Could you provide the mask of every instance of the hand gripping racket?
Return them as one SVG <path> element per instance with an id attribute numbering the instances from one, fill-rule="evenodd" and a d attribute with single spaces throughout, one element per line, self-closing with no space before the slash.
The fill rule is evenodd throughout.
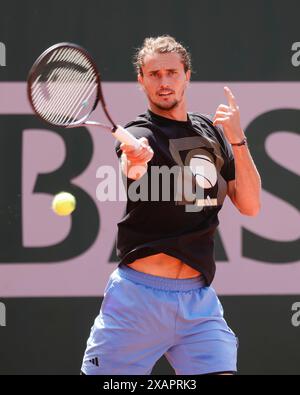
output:
<path id="1" fill-rule="evenodd" d="M 141 143 L 124 128 L 115 124 L 107 110 L 101 87 L 101 80 L 95 63 L 86 50 L 75 44 L 69 43 L 60 43 L 50 47 L 41 54 L 32 66 L 28 76 L 27 86 L 28 98 L 35 113 L 43 120 L 52 125 L 67 128 L 79 127 L 84 125 L 99 126 L 111 132 L 113 136 L 121 142 L 133 146 L 137 149 L 141 147 Z M 100 101 L 104 112 L 111 126 L 106 125 L 95 121 L 88 121 L 88 119 L 97 106 Z"/>

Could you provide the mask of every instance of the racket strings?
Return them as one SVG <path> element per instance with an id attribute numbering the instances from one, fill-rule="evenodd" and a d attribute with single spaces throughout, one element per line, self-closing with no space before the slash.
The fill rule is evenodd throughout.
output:
<path id="1" fill-rule="evenodd" d="M 32 88 L 31 88 L 33 92 L 32 94 L 33 98 L 37 101 L 41 98 L 45 96 L 45 92 L 37 87 L 37 84 L 43 75 L 41 73 L 36 79 L 32 85 Z M 47 62 L 49 64 L 51 58 L 53 61 L 57 58 L 57 53 L 59 53 L 59 51 L 55 52 L 54 52 L 51 57 Z M 48 79 L 49 81 L 52 77 L 54 70 L 51 71 L 53 72 L 49 75 Z M 61 54 L 66 51 L 65 49 L 62 51 L 60 51 Z M 42 79 L 42 81 L 40 83 L 44 82 L 43 81 Z M 47 81 L 44 81 L 46 84 Z M 53 58 L 55 55 L 55 58 L 53 59 Z M 41 88 L 41 86 L 38 87 Z"/>
<path id="2" fill-rule="evenodd" d="M 89 105 L 89 100 L 97 87 L 97 76 L 93 66 L 89 60 L 81 52 L 74 48 L 60 48 L 54 52 L 43 66 L 42 69 L 46 66 L 47 70 L 46 74 L 40 73 L 32 83 L 31 88 L 32 101 L 37 112 L 49 122 L 62 125 L 71 123 L 76 121 L 80 113 L 85 110 L 88 115 Z"/>
<path id="3" fill-rule="evenodd" d="M 91 75 L 90 71 L 84 75 L 80 78 L 75 79 L 76 85 L 69 87 L 71 89 L 65 89 L 65 86 L 63 84 L 63 89 L 61 89 L 60 97 L 57 102 L 57 107 L 62 106 L 60 109 L 60 114 L 57 114 L 52 121 L 56 123 L 63 123 L 68 121 L 66 117 L 71 109 L 73 104 L 76 103 L 76 99 L 78 98 L 78 92 L 80 92 L 80 88 L 84 88 L 83 84 Z M 76 66 L 77 65 L 81 64 L 85 69 L 89 66 L 85 58 L 81 54 L 81 60 L 78 56 L 78 51 L 71 50 L 73 51 L 68 51 L 69 57 L 62 59 L 68 61 L 76 62 Z M 65 74 L 62 74 L 61 82 L 64 84 L 69 82 L 73 79 L 76 74 L 76 71 L 69 73 L 69 69 Z M 65 100 L 65 95 L 67 94 L 70 99 L 73 95 L 73 101 Z M 70 122 L 72 121 L 72 117 L 70 117 Z"/>
<path id="4" fill-rule="evenodd" d="M 69 68 L 65 68 L 61 69 L 54 69 L 52 73 L 49 77 L 48 87 L 50 94 L 53 99 L 52 106 L 47 112 L 46 115 L 48 115 L 51 122 L 56 123 L 56 119 L 61 115 L 59 114 L 65 114 L 66 109 L 65 108 L 67 104 L 69 96 L 72 92 L 70 91 L 73 87 L 68 86 L 67 82 L 73 79 L 74 70 L 71 74 Z M 62 53 L 62 56 L 57 59 L 60 61 L 73 62 L 76 54 L 71 54 L 66 49 L 65 53 Z M 57 75 L 57 79 L 55 81 L 51 82 L 52 77 Z"/>
<path id="5" fill-rule="evenodd" d="M 59 81 L 58 86 L 55 83 L 53 86 L 52 93 L 54 94 L 58 93 L 56 104 L 55 108 L 53 109 L 56 115 L 51 119 L 52 122 L 57 123 L 71 122 L 72 118 L 70 114 L 72 107 L 78 99 L 80 92 L 80 90 L 85 88 L 84 83 L 89 80 L 91 72 L 84 74 L 78 78 L 77 71 L 64 70 Z M 76 64 L 79 64 L 77 54 L 74 50 L 74 53 L 69 54 L 73 57 L 64 59 L 62 60 L 76 62 Z M 76 77 L 75 82 L 71 86 L 69 82 L 73 82 L 74 77 Z M 84 61 L 82 66 L 88 66 Z M 66 100 L 66 96 L 69 98 Z M 67 119 L 70 117 L 70 120 Z"/>
<path id="6" fill-rule="evenodd" d="M 51 80 L 55 71 L 58 71 L 54 67 L 45 81 L 40 83 L 40 85 L 32 85 L 32 95 L 33 101 L 37 109 L 40 111 L 41 115 L 46 115 L 47 108 L 55 113 L 55 109 L 53 105 L 56 103 L 59 104 L 59 97 L 57 97 L 59 92 L 56 87 L 55 93 L 57 94 L 53 95 L 53 88 L 56 84 L 55 82 L 49 83 Z M 64 48 L 63 50 L 57 51 L 51 57 L 52 61 L 63 61 L 66 57 L 68 51 Z M 68 70 L 64 69 L 61 75 L 61 82 L 64 82 L 63 75 L 68 73 Z M 51 99 L 50 101 L 49 98 L 45 98 L 45 89 L 46 87 Z M 36 80 L 40 80 L 41 75 L 40 74 Z M 57 96 L 56 100 L 54 100 L 54 96 Z M 49 59 L 47 63 L 49 64 Z M 69 59 L 72 61 L 72 58 Z"/>
<path id="7" fill-rule="evenodd" d="M 37 85 L 39 82 L 42 75 L 41 74 L 37 76 L 35 80 L 32 84 L 31 86 L 32 96 L 36 101 L 39 100 L 42 95 L 43 92 L 39 89 L 37 89 Z M 53 60 L 54 61 L 57 57 L 58 55 L 64 53 L 62 52 L 66 52 L 66 48 L 62 49 L 64 50 L 58 51 L 54 51 L 51 56 L 47 61 L 47 65 L 48 64 Z M 50 77 L 51 79 L 51 74 Z"/>
<path id="8" fill-rule="evenodd" d="M 64 67 L 58 70 L 54 68 L 47 79 L 49 82 L 47 87 L 49 91 L 52 100 L 49 103 L 49 100 L 45 101 L 41 91 L 38 97 L 34 97 L 36 106 L 39 107 L 43 115 L 52 120 L 53 120 L 57 114 L 64 114 L 66 110 L 63 104 L 67 105 L 68 103 L 66 97 L 70 97 L 74 88 L 67 83 L 73 80 L 76 73 L 72 67 L 71 74 L 69 68 Z M 73 49 L 72 52 L 69 48 L 65 48 L 53 54 L 51 58 L 52 62 L 60 61 L 60 62 L 64 61 L 73 62 L 76 56 L 76 52 Z M 56 81 L 52 81 L 52 76 L 59 71 L 58 77 Z M 55 115 L 49 118 L 49 113 Z M 58 107 L 60 110 L 58 113 Z M 40 102 L 38 101 L 40 98 Z M 78 81 L 78 75 L 77 78 Z"/>
<path id="9" fill-rule="evenodd" d="M 75 90 L 72 94 L 74 99 L 70 100 L 69 106 L 66 109 L 66 114 L 69 114 L 69 119 L 65 118 L 60 118 L 58 122 L 71 122 L 76 120 L 78 115 L 82 109 L 86 107 L 88 103 L 90 97 L 93 92 L 97 87 L 96 77 L 93 69 L 89 69 L 85 76 L 81 80 L 77 82 L 77 86 Z M 83 59 L 85 64 L 87 62 Z"/>
<path id="10" fill-rule="evenodd" d="M 61 103 L 64 95 L 59 95 L 59 91 L 56 86 L 56 81 L 48 82 L 52 80 L 53 75 L 58 69 L 54 68 L 47 79 L 42 86 L 36 87 L 36 89 L 33 88 L 33 99 L 34 103 L 41 113 L 42 115 L 46 116 L 48 111 L 56 115 L 57 108 Z M 53 60 L 60 60 L 62 61 L 66 59 L 66 49 L 60 51 L 61 58 L 56 56 Z M 60 83 L 64 83 L 64 78 L 68 73 L 68 69 L 63 69 L 63 71 L 61 74 Z M 44 93 L 45 83 L 50 96 L 52 101 L 47 100 Z M 73 61 L 73 57 L 69 57 L 68 61 Z M 64 91 L 65 94 L 69 92 Z M 41 75 L 37 78 L 40 79 Z M 60 111 L 63 111 L 62 107 Z M 53 99 L 56 97 L 56 100 Z"/>

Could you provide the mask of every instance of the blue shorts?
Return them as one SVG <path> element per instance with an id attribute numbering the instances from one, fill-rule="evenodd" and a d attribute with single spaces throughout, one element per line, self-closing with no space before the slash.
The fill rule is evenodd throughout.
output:
<path id="1" fill-rule="evenodd" d="M 228 326 L 223 317 L 223 308 L 213 288 L 205 286 L 202 277 L 187 279 L 172 279 L 155 276 L 136 271 L 125 265 L 120 265 L 111 275 L 105 290 L 100 312 L 95 321 L 88 340 L 81 371 L 85 374 L 92 375 L 148 375 L 159 358 L 164 354 L 177 375 L 185 375 L 204 374 L 217 372 L 236 371 L 238 341 L 234 333 Z"/>

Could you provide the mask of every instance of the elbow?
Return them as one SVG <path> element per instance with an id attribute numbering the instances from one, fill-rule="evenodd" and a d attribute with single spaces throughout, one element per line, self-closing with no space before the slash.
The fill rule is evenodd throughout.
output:
<path id="1" fill-rule="evenodd" d="M 260 203 L 256 205 L 246 209 L 240 209 L 241 214 L 248 216 L 254 217 L 258 215 L 260 211 L 261 207 Z"/>

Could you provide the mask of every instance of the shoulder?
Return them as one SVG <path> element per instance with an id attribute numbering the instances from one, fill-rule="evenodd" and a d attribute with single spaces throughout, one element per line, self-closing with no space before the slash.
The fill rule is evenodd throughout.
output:
<path id="1" fill-rule="evenodd" d="M 213 118 L 211 115 L 199 113 L 191 112 L 189 112 L 189 116 L 193 125 L 198 128 L 203 129 L 204 128 L 206 132 L 207 133 L 213 137 L 216 137 L 218 140 L 223 134 L 220 128 L 219 128 L 213 124 Z"/>
<path id="2" fill-rule="evenodd" d="M 155 126 L 149 119 L 147 113 L 143 113 L 145 114 L 139 114 L 137 118 L 127 123 L 124 127 L 137 138 L 151 136 L 154 128 L 155 128 Z"/>
<path id="3" fill-rule="evenodd" d="M 213 130 L 217 129 L 217 127 L 213 125 L 213 118 L 211 115 L 207 114 L 198 113 L 194 112 L 188 112 L 189 116 L 192 122 L 193 123 L 200 124 L 203 126 L 207 126 L 213 129 Z"/>
<path id="4" fill-rule="evenodd" d="M 209 115 L 210 114 L 194 113 L 189 113 L 192 122 L 199 123 L 199 121 L 202 125 L 202 126 L 206 125 L 207 126 L 218 136 L 219 136 L 223 137 L 223 133 L 222 128 L 217 125 L 214 125 L 213 122 L 213 116 Z"/>

